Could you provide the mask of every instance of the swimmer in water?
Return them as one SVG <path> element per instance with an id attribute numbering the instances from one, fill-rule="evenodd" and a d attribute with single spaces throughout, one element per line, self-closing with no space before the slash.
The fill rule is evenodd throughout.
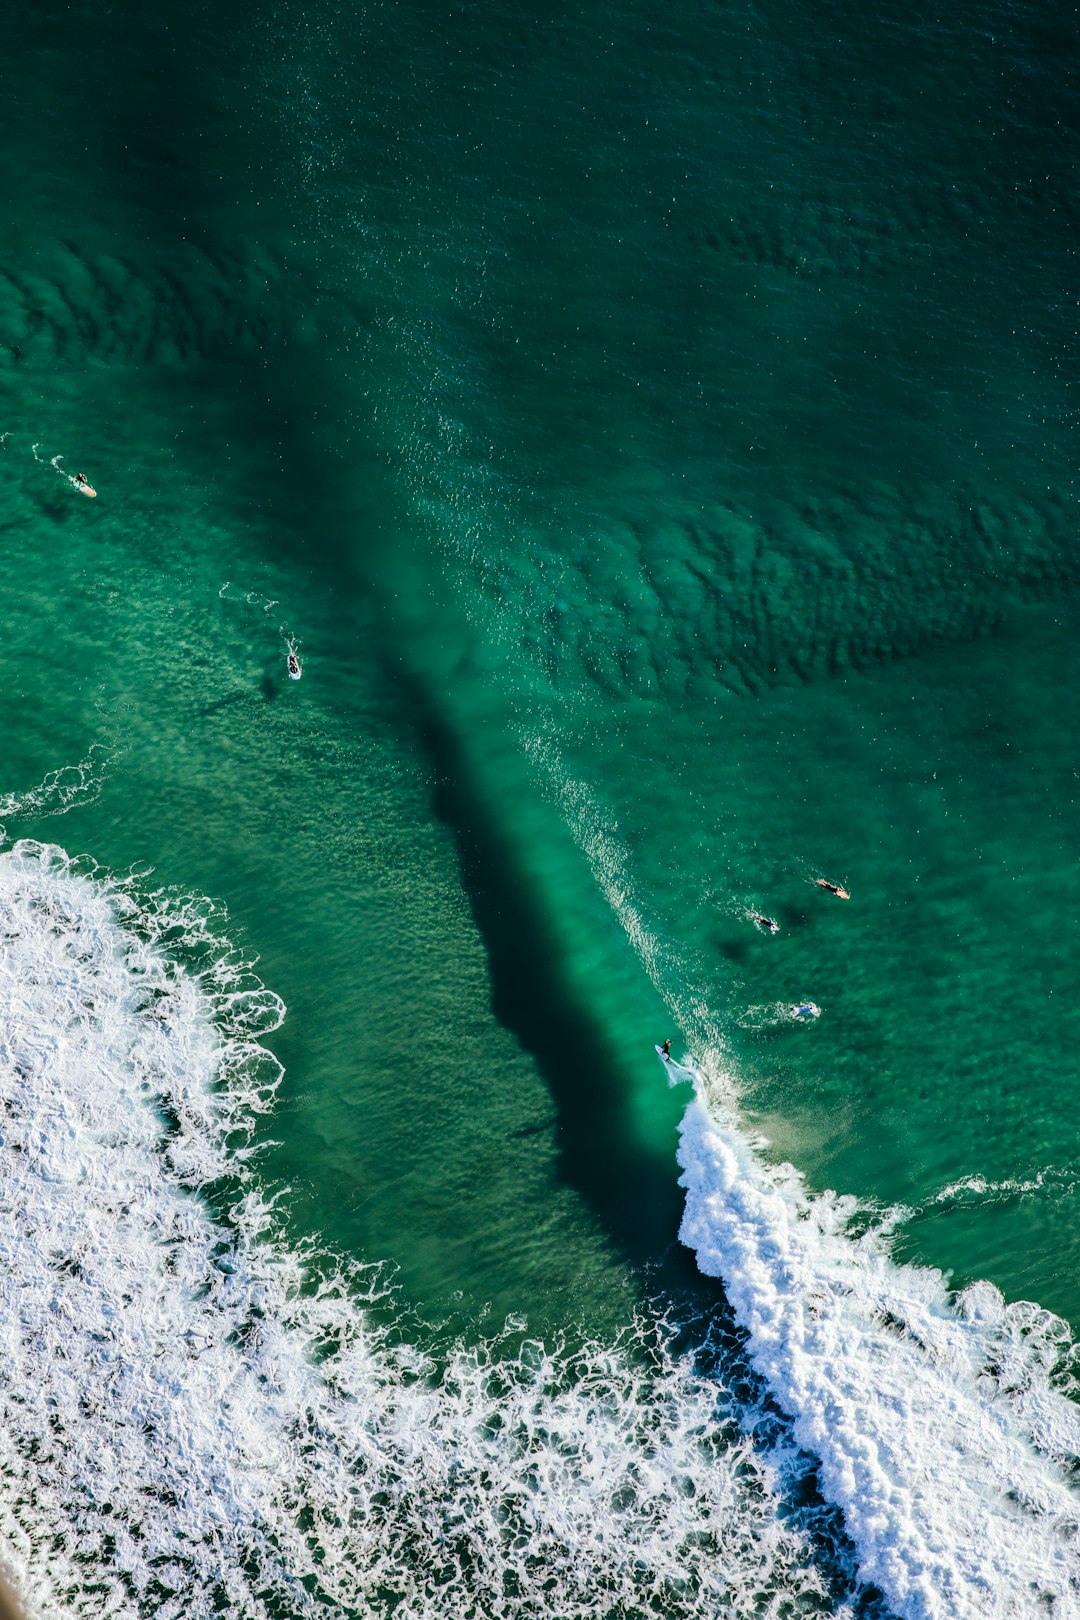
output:
<path id="1" fill-rule="evenodd" d="M 287 657 L 287 666 L 288 674 L 291 679 L 300 680 L 302 672 L 296 652 L 290 651 Z"/>
<path id="2" fill-rule="evenodd" d="M 792 1007 L 791 1011 L 793 1016 L 800 1019 L 816 1019 L 820 1014 L 820 1008 L 812 1002 L 806 1001 Z"/>
<path id="3" fill-rule="evenodd" d="M 669 1038 L 663 1042 L 661 1049 L 661 1055 L 665 1060 L 670 1061 L 670 1052 L 671 1042 Z"/>
<path id="4" fill-rule="evenodd" d="M 835 884 L 823 878 L 819 878 L 815 880 L 816 885 L 822 888 L 836 897 L 844 899 L 850 899 L 848 891 L 841 886 Z"/>
<path id="5" fill-rule="evenodd" d="M 779 930 L 779 925 L 777 921 L 763 914 L 753 913 L 752 920 L 757 927 L 768 934 L 775 935 Z"/>

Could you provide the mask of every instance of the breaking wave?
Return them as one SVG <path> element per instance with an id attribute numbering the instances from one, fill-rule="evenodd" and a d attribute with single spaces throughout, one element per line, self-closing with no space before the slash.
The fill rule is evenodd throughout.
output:
<path id="1" fill-rule="evenodd" d="M 796 1443 L 821 1461 L 820 1489 L 840 1509 L 856 1550 L 859 1578 L 878 1587 L 903 1620 L 1005 1620 L 1026 1615 L 1080 1616 L 1080 1497 L 1074 1487 L 1080 1447 L 1080 1353 L 1065 1322 L 1030 1301 L 1007 1304 L 992 1283 L 978 1282 L 953 1296 L 939 1270 L 893 1262 L 888 1242 L 904 1210 L 876 1218 L 853 1197 L 812 1196 L 791 1165 L 771 1166 L 748 1139 L 736 1109 L 739 1087 L 707 998 L 687 988 L 686 964 L 665 953 L 633 885 L 629 852 L 583 782 L 570 780 L 556 750 L 536 747 L 533 755 L 544 768 L 599 885 L 673 1017 L 700 1054 L 695 1096 L 682 1121 L 680 1157 L 687 1197 L 680 1235 L 705 1275 L 721 1279 L 738 1322 L 748 1332 L 748 1357 L 791 1422 Z"/>
<path id="2" fill-rule="evenodd" d="M 734 1396 L 677 1350 L 668 1329 L 643 1313 L 616 1343 L 539 1344 L 515 1321 L 485 1343 L 416 1344 L 381 1268 L 348 1263 L 287 1239 L 276 1196 L 259 1182 L 256 1126 L 272 1106 L 282 1070 L 263 1043 L 285 1011 L 230 943 L 214 905 L 74 860 L 57 847 L 24 839 L 0 858 L 0 1542 L 27 1599 L 54 1616 L 264 1616 L 369 1613 L 456 1616 L 791 1614 L 837 1612 L 806 1535 L 778 1515 L 774 1469 L 760 1460 Z"/>
<path id="3" fill-rule="evenodd" d="M 769 1169 L 751 1152 L 731 1120 L 719 1123 L 699 1097 L 683 1119 L 681 1157 L 688 1196 L 681 1234 L 706 1274 L 722 1277 L 737 1317 L 750 1330 L 749 1354 L 794 1422 L 797 1440 L 822 1460 L 821 1488 L 839 1506 L 858 1549 L 861 1576 L 879 1584 L 899 1614 L 918 1620 L 984 1620 L 987 1616 L 1080 1615 L 1080 1508 L 1072 1473 L 1080 1448 L 1080 1411 L 1053 1382 L 1075 1387 L 1075 1356 L 1067 1325 L 1034 1303 L 1006 1303 L 990 1283 L 976 1283 L 951 1298 L 939 1271 L 892 1263 L 880 1233 L 847 1234 L 856 1200 L 809 1196 L 792 1167 Z"/>

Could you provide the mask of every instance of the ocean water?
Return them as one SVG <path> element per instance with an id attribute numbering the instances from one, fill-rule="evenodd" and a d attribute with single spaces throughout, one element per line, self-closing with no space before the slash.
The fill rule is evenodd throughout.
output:
<path id="1" fill-rule="evenodd" d="M 578 6 L 571 8 L 187 4 L 131 16 L 88 3 L 8 10 L 0 27 L 5 228 L 0 256 L 0 612 L 5 640 L 0 859 L 0 1556 L 35 1615 L 831 1617 L 854 1620 L 1080 1615 L 1077 966 L 1076 417 L 1076 23 L 1048 7 Z"/>

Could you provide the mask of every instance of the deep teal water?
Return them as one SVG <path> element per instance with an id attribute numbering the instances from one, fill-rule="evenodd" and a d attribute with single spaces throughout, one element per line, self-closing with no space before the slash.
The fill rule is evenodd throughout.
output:
<path id="1" fill-rule="evenodd" d="M 713 1054 L 753 1126 L 821 1188 L 904 1209 L 896 1252 L 1077 1320 L 1077 804 L 1075 462 L 1075 23 L 1050 9 L 732 6 L 350 7 L 163 7 L 137 19 L 92 5 L 13 11 L 3 25 L 0 163 L 9 207 L 0 266 L 5 792 L 101 751 L 62 821 L 24 811 L 6 825 L 226 902 L 234 928 L 290 1011 L 273 1047 L 287 1067 L 265 1174 L 288 1187 L 289 1221 L 354 1255 L 395 1262 L 404 1299 L 428 1316 L 476 1324 L 518 1311 L 537 1331 L 614 1332 L 644 1293 L 696 1287 L 682 1250 L 673 1144 L 681 1106 L 655 1068 L 654 1040 Z M 47 461 L 57 453 L 99 488 L 80 502 Z M 804 995 L 824 1009 L 813 1028 L 775 1016 Z M 286 636 L 300 639 L 304 682 L 284 680 Z M 848 885 L 850 905 L 813 888 L 821 873 Z M 759 907 L 782 925 L 767 939 L 747 919 Z"/>

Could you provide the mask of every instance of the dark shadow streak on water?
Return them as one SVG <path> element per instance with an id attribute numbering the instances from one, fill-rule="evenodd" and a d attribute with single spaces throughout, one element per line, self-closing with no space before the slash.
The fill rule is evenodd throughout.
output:
<path id="1" fill-rule="evenodd" d="M 682 1202 L 671 1157 L 643 1151 L 632 1139 L 615 1064 L 597 1023 L 566 982 L 560 966 L 560 948 L 503 831 L 483 795 L 471 781 L 453 731 L 414 684 L 415 724 L 435 771 L 434 810 L 454 836 L 462 876 L 475 921 L 486 948 L 491 979 L 493 1013 L 535 1059 L 556 1103 L 559 1119 L 558 1138 L 563 1176 L 586 1198 L 628 1260 L 635 1265 L 654 1263 L 667 1251 L 676 1274 L 684 1268 L 680 1250 L 670 1248 L 678 1231 Z"/>
<path id="2" fill-rule="evenodd" d="M 822 1498 L 815 1460 L 796 1451 L 788 1420 L 768 1395 L 746 1354 L 745 1340 L 719 1283 L 702 1276 L 677 1234 L 683 1206 L 673 1151 L 648 1153 L 634 1141 L 617 1060 L 588 1006 L 580 1003 L 560 968 L 561 952 L 508 838 L 468 768 L 458 739 L 428 681 L 404 665 L 396 611 L 347 541 L 363 524 L 341 464 L 318 458 L 293 416 L 292 461 L 312 469 L 306 518 L 312 533 L 336 538 L 320 546 L 319 561 L 332 587 L 360 589 L 374 609 L 368 651 L 380 657 L 386 688 L 397 696 L 402 724 L 411 727 L 428 757 L 434 784 L 432 808 L 454 839 L 461 877 L 489 963 L 493 1014 L 534 1058 L 556 1106 L 555 1116 L 522 1132 L 555 1129 L 561 1176 L 591 1210 L 614 1246 L 635 1269 L 642 1300 L 678 1327 L 677 1349 L 691 1358 L 701 1373 L 735 1394 L 757 1446 L 767 1455 L 777 1446 L 793 1461 L 776 1487 L 780 1517 L 807 1538 L 808 1560 L 817 1570 L 832 1606 L 848 1603 L 853 1620 L 896 1620 L 877 1591 L 856 1581 L 854 1551 L 839 1511 Z M 277 368 L 268 357 L 259 368 L 265 398 L 257 415 L 273 412 L 274 381 L 291 388 L 292 360 L 286 354 Z M 394 503 L 386 497 L 386 522 Z"/>
<path id="3" fill-rule="evenodd" d="M 625 1116 L 616 1064 L 588 1008 L 580 1004 L 559 970 L 559 949 L 500 826 L 471 782 L 452 728 L 443 720 L 418 679 L 405 678 L 415 707 L 414 722 L 435 770 L 434 809 L 455 838 L 463 884 L 488 955 L 494 1014 L 534 1057 L 556 1103 L 562 1176 L 590 1206 L 626 1259 L 636 1267 L 643 1295 L 656 1312 L 679 1326 L 678 1346 L 702 1373 L 736 1394 L 756 1443 L 767 1453 L 778 1447 L 794 1460 L 776 1485 L 780 1517 L 807 1537 L 809 1555 L 833 1604 L 849 1603 L 853 1620 L 895 1620 L 878 1590 L 855 1579 L 855 1549 L 846 1533 L 841 1512 L 822 1497 L 816 1462 L 793 1445 L 789 1421 L 767 1393 L 746 1354 L 746 1339 L 719 1284 L 702 1276 L 676 1235 L 683 1205 L 673 1162 L 659 1153 L 647 1155 L 634 1143 Z"/>
<path id="4" fill-rule="evenodd" d="M 470 775 L 455 733 L 423 678 L 404 669 L 392 602 L 381 599 L 378 581 L 357 557 L 356 536 L 373 526 L 398 528 L 396 502 L 386 483 L 359 493 L 356 472 L 343 455 L 327 453 L 327 442 L 355 443 L 363 429 L 326 345 L 305 346 L 303 352 L 271 338 L 259 356 L 227 354 L 211 369 L 214 388 L 227 384 L 239 430 L 259 450 L 278 449 L 289 474 L 274 533 L 292 557 L 301 550 L 336 592 L 346 581 L 376 607 L 386 680 L 427 752 L 435 781 L 433 808 L 455 840 L 462 878 L 489 961 L 493 1013 L 534 1057 L 556 1105 L 561 1174 L 593 1211 L 614 1244 L 636 1268 L 643 1296 L 680 1326 L 680 1347 L 703 1372 L 737 1393 L 758 1442 L 768 1450 L 780 1437 L 791 1447 L 789 1424 L 767 1397 L 745 1354 L 745 1339 L 718 1284 L 702 1277 L 677 1238 L 682 1202 L 672 1153 L 647 1153 L 634 1141 L 615 1059 L 588 1007 L 581 1004 L 561 970 L 558 945 L 508 839 Z M 186 138 L 183 111 L 203 101 L 185 81 L 182 54 L 165 64 L 148 36 L 146 73 L 133 78 L 154 99 L 167 78 L 171 119 L 145 175 L 145 211 L 159 217 L 163 246 L 175 240 L 180 210 L 186 230 L 199 230 L 203 204 L 216 190 L 190 161 L 201 145 Z M 838 1512 L 822 1502 L 812 1461 L 808 1457 L 780 1490 L 780 1514 L 807 1535 L 813 1561 L 834 1603 L 849 1602 L 857 1620 L 891 1620 L 878 1594 L 853 1582 L 854 1552 Z M 130 134 L 138 134 L 152 110 L 147 101 L 132 118 L 130 99 L 115 128 L 117 160 L 129 167 Z M 175 182 L 163 193 L 156 166 L 167 167 Z M 319 399 L 318 429 L 301 402 Z M 269 702 L 278 686 L 266 676 L 261 693 Z M 208 251 L 214 248 L 214 226 L 207 223 Z"/>
<path id="5" fill-rule="evenodd" d="M 196 712 L 200 718 L 208 718 L 220 712 L 237 704 L 249 702 L 252 695 L 250 691 L 246 690 L 234 691 L 219 699 L 198 708 Z"/>

